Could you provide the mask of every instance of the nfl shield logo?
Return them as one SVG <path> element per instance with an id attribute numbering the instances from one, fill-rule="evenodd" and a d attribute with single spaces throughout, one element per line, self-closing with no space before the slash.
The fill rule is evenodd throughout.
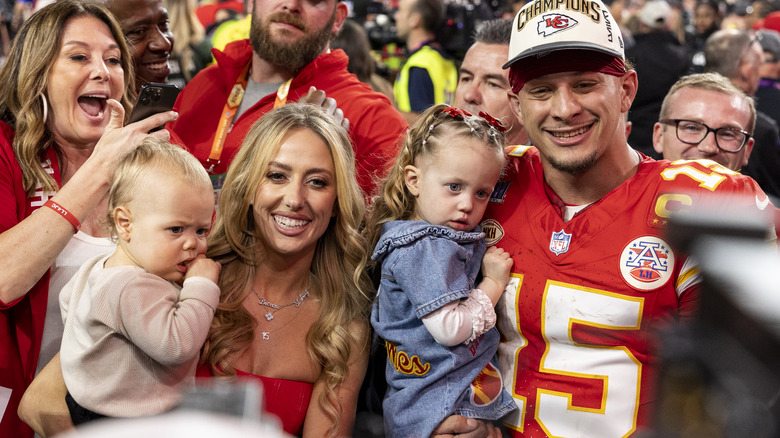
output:
<path id="1" fill-rule="evenodd" d="M 550 244 L 550 250 L 557 255 L 559 255 L 568 251 L 570 242 L 571 240 L 572 234 L 567 234 L 562 230 L 558 232 L 553 232 Z"/>

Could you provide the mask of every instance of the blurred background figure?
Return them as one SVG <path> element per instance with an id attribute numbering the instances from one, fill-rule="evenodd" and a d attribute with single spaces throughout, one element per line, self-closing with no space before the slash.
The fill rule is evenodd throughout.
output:
<path id="1" fill-rule="evenodd" d="M 206 28 L 207 35 L 210 39 L 212 47 L 221 51 L 231 42 L 243 39 L 249 38 L 252 16 L 251 18 L 250 7 L 254 2 L 248 1 L 243 4 L 241 11 L 237 11 L 232 8 L 221 9 L 213 23 Z M 228 3 L 220 3 L 220 5 Z"/>
<path id="2" fill-rule="evenodd" d="M 238 18 L 244 13 L 245 3 L 243 0 L 202 0 L 199 4 L 195 11 L 197 17 L 208 33 L 212 31 L 214 27 L 227 20 Z"/>
<path id="3" fill-rule="evenodd" d="M 712 34 L 708 39 L 705 46 L 705 70 L 709 72 L 716 72 L 728 78 L 739 88 L 750 96 L 754 95 L 758 87 L 759 81 L 759 69 L 763 61 L 763 50 L 757 38 L 749 31 L 734 29 L 722 29 Z"/>
<path id="4" fill-rule="evenodd" d="M 714 33 L 707 41 L 705 48 L 705 71 L 720 73 L 749 96 L 754 97 L 759 87 L 760 77 L 760 69 L 764 61 L 764 50 L 758 39 L 751 31 L 734 29 L 724 29 Z M 754 140 L 753 157 L 742 168 L 743 173 L 757 179 L 761 187 L 771 196 L 778 196 L 770 190 L 773 185 L 780 184 L 780 175 L 773 166 L 778 161 L 777 150 L 780 139 L 778 135 L 778 126 L 773 119 L 759 109 L 756 113 L 756 123 L 752 136 Z"/>
<path id="5" fill-rule="evenodd" d="M 778 81 L 780 78 L 780 33 L 769 29 L 763 29 L 755 33 L 761 45 L 763 52 L 763 61 L 759 68 L 759 85 L 755 94 L 757 109 L 765 113 L 770 117 L 780 126 L 780 90 Z"/>
<path id="6" fill-rule="evenodd" d="M 381 93 L 388 97 L 395 108 L 397 107 L 394 96 L 392 84 L 385 78 L 376 73 L 377 67 L 377 63 L 371 53 L 369 39 L 363 27 L 352 19 L 347 19 L 339 33 L 331 40 L 331 49 L 341 49 L 345 51 L 349 59 L 348 66 L 348 71 L 356 75 L 360 81 L 369 85 L 373 90 Z"/>
<path id="7" fill-rule="evenodd" d="M 762 24 L 770 14 L 778 9 L 778 5 L 776 0 L 755 0 L 745 5 L 746 13 L 746 19 L 747 29 L 751 29 L 756 30 L 762 27 Z M 738 7 L 742 3 L 737 3 Z"/>
<path id="8" fill-rule="evenodd" d="M 721 29 L 736 29 L 745 30 L 749 29 L 748 18 L 745 4 L 738 4 L 731 8 L 728 8 L 721 22 Z"/>
<path id="9" fill-rule="evenodd" d="M 762 19 L 754 23 L 753 28 L 756 29 L 769 29 L 774 30 L 780 32 L 780 10 L 769 13 Z M 780 9 L 780 3 L 776 6 Z"/>
<path id="10" fill-rule="evenodd" d="M 691 73 L 698 73 L 703 72 L 705 63 L 704 50 L 704 46 L 707 38 L 720 28 L 722 18 L 721 5 L 723 4 L 716 0 L 700 0 L 695 7 L 693 15 L 692 31 L 685 33 L 685 43 L 688 50 L 691 55 Z"/>
<path id="11" fill-rule="evenodd" d="M 756 35 L 763 49 L 763 61 L 759 68 L 759 85 L 755 94 L 757 111 L 771 118 L 780 128 L 780 90 L 778 86 L 780 78 L 780 34 L 774 30 L 763 29 L 758 31 Z M 754 178 L 768 195 L 772 198 L 773 202 L 780 200 L 780 146 L 777 142 L 755 147 L 747 166 L 743 169 L 743 173 L 747 174 Z"/>
<path id="12" fill-rule="evenodd" d="M 442 0 L 400 0 L 395 16 L 397 37 L 405 41 L 408 57 L 395 80 L 394 91 L 398 107 L 408 122 L 413 122 L 422 111 L 435 104 L 444 103 L 451 105 L 457 83 L 457 69 L 455 64 L 436 40 L 437 32 L 444 24 L 445 16 L 445 6 Z"/>
<path id="13" fill-rule="evenodd" d="M 734 29 L 724 29 L 716 32 L 708 39 L 705 48 L 705 71 L 719 73 L 727 78 L 747 95 L 753 97 L 759 87 L 760 71 L 764 56 L 762 47 L 755 35 L 751 31 Z M 756 125 L 752 136 L 755 140 L 754 148 L 756 153 L 764 148 L 772 148 L 778 141 L 778 127 L 772 118 L 759 110 L 756 116 Z"/>
<path id="14" fill-rule="evenodd" d="M 1 67 L 6 57 L 10 51 L 11 41 L 11 23 L 13 16 L 14 0 L 0 0 L 0 67 Z"/>
<path id="15" fill-rule="evenodd" d="M 169 63 L 171 71 L 167 81 L 182 88 L 199 71 L 207 66 L 212 60 L 211 51 L 211 41 L 206 37 L 204 27 L 197 18 L 194 12 L 197 6 L 197 0 L 165 0 L 165 5 L 169 13 L 170 27 L 175 39 L 178 43 L 173 47 Z"/>
<path id="16" fill-rule="evenodd" d="M 629 119 L 633 125 L 627 142 L 634 148 L 651 157 L 660 158 L 653 148 L 652 139 L 653 126 L 658 119 L 663 99 L 672 84 L 687 72 L 689 64 L 688 52 L 671 30 L 673 8 L 664 0 L 653 0 L 647 2 L 638 14 L 638 31 L 634 35 L 634 45 L 626 50 L 626 58 L 634 64 L 640 84 L 629 114 Z"/>
<path id="17" fill-rule="evenodd" d="M 508 0 L 505 5 L 505 10 L 501 15 L 502 18 L 509 19 L 513 19 L 522 7 L 527 3 L 526 0 Z"/>

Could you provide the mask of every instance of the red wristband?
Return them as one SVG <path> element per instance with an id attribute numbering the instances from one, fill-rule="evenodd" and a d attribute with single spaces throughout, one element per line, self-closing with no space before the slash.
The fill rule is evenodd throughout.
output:
<path id="1" fill-rule="evenodd" d="M 78 219 L 71 213 L 66 209 L 57 203 L 56 203 L 50 199 L 43 204 L 43 206 L 48 207 L 59 214 L 72 224 L 77 232 L 80 228 L 80 223 Z"/>

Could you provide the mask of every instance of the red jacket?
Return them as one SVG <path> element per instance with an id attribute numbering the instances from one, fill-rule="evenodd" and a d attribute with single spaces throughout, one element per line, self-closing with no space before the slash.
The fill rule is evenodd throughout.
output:
<path id="1" fill-rule="evenodd" d="M 334 50 L 329 53 L 321 55 L 302 69 L 292 81 L 288 96 L 288 102 L 297 101 L 312 86 L 325 91 L 328 97 L 333 97 L 351 123 L 349 132 L 355 151 L 358 184 L 369 194 L 377 184 L 377 177 L 381 177 L 386 165 L 394 160 L 402 137 L 409 126 L 384 95 L 375 92 L 347 70 L 348 58 L 342 50 Z M 199 159 L 204 162 L 208 157 L 221 113 L 229 93 L 243 69 L 251 60 L 253 52 L 248 39 L 230 43 L 223 52 L 213 51 L 217 63 L 200 72 L 181 92 L 174 108 L 181 116 L 166 127 Z M 245 136 L 255 121 L 273 108 L 276 93 L 263 97 L 256 105 L 244 112 L 236 119 L 226 138 L 220 162 L 214 169 L 215 174 L 225 173 Z"/>
<path id="2" fill-rule="evenodd" d="M 32 437 L 32 430 L 17 417 L 18 404 L 25 390 L 32 380 L 37 367 L 47 307 L 49 274 L 48 270 L 26 295 L 10 303 L 0 302 L 0 402 L 6 397 L 5 391 L 11 389 L 10 400 L 0 420 L 0 437 L 12 437 L 19 438 Z M 36 192 L 37 196 L 27 197 L 22 186 L 22 172 L 13 152 L 12 143 L 15 133 L 7 124 L 0 122 L 0 233 L 5 232 L 29 216 L 43 204 L 51 194 Z M 51 147 L 46 153 L 54 173 L 52 175 L 60 184 L 60 173 L 56 155 Z"/>

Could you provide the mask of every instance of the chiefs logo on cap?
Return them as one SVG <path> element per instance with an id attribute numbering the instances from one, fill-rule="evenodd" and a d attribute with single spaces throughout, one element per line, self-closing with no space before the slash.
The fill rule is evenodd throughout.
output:
<path id="1" fill-rule="evenodd" d="M 537 33 L 544 36 L 548 36 L 565 29 L 571 28 L 577 25 L 578 21 L 564 14 L 555 13 L 553 14 L 547 14 L 542 16 L 542 20 L 539 21 L 537 25 Z"/>

